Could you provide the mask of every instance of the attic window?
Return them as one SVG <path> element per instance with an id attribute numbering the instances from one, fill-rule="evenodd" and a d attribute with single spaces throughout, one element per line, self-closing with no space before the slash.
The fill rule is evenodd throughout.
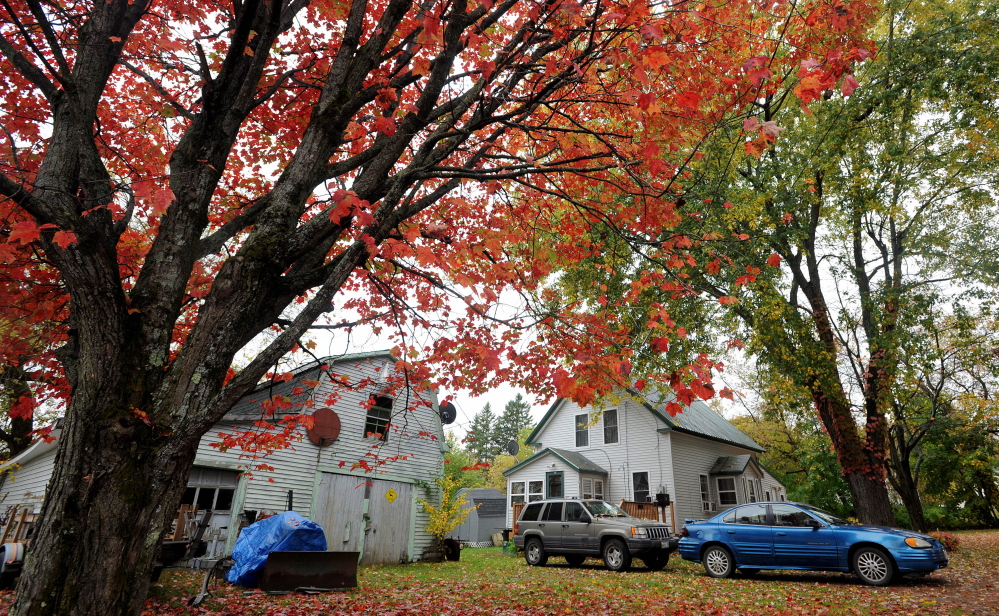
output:
<path id="1" fill-rule="evenodd" d="M 385 396 L 372 396 L 369 401 L 371 405 L 367 413 L 364 430 L 364 436 L 386 440 L 391 418 L 393 399 Z"/>

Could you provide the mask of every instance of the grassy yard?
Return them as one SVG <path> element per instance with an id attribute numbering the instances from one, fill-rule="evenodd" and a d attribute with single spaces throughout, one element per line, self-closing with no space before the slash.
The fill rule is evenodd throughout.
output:
<path id="1" fill-rule="evenodd" d="M 314 596 L 266 596 L 258 592 L 226 587 L 220 597 L 208 599 L 200 609 L 186 608 L 185 598 L 197 593 L 200 577 L 188 572 L 168 572 L 154 588 L 145 613 L 149 616 L 190 613 L 277 616 L 369 614 L 383 616 L 438 614 L 490 616 L 582 614 L 631 616 L 635 614 L 776 615 L 909 615 L 999 614 L 999 531 L 960 533 L 961 548 L 952 555 L 951 567 L 920 580 L 907 580 L 888 588 L 872 588 L 860 584 L 852 575 L 785 572 L 765 573 L 752 580 L 740 577 L 720 581 L 706 577 L 700 567 L 676 558 L 665 571 L 652 573 L 638 566 L 627 574 L 608 573 L 595 559 L 580 568 L 568 568 L 562 559 L 553 557 L 546 568 L 528 568 L 521 557 L 506 556 L 498 548 L 464 550 L 460 562 L 371 567 L 360 570 L 358 590 Z M 12 600 L 12 593 L 3 593 L 4 607 Z"/>

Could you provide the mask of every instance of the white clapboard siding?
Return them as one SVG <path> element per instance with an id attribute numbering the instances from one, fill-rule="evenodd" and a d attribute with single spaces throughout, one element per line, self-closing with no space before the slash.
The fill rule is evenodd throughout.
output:
<path id="1" fill-rule="evenodd" d="M 674 457 L 674 464 L 676 483 L 675 508 L 678 525 L 685 518 L 704 519 L 715 514 L 702 511 L 699 475 L 708 473 L 719 457 L 743 455 L 753 453 L 747 449 L 686 434 L 670 432 Z M 740 504 L 747 502 L 742 480 L 736 476 L 737 499 Z M 718 503 L 716 476 L 710 476 L 709 481 L 712 502 Z"/>
<path id="2" fill-rule="evenodd" d="M 604 500 L 615 503 L 633 499 L 633 472 L 649 472 L 650 494 L 655 494 L 662 485 L 670 494 L 674 494 L 671 442 L 668 434 L 660 434 L 658 430 L 667 426 L 645 407 L 631 398 L 625 397 L 598 410 L 591 407 L 582 408 L 572 400 L 564 399 L 536 437 L 538 452 L 548 447 L 580 453 L 607 472 L 604 487 Z M 544 480 L 548 470 L 563 470 L 565 474 L 565 496 L 572 498 L 581 496 L 580 477 L 573 469 L 554 456 L 550 455 L 511 474 L 508 478 L 508 496 L 510 492 L 509 482 L 516 481 Z M 604 411 L 616 408 L 618 416 L 618 442 L 605 443 Z M 587 446 L 576 447 L 576 416 L 585 413 L 590 421 Z M 507 525 L 512 528 L 511 509 L 508 501 Z M 547 468 L 554 463 L 555 469 Z"/>
<path id="3" fill-rule="evenodd" d="M 341 422 L 340 436 L 335 443 L 324 446 L 320 454 L 318 447 L 309 442 L 305 442 L 305 449 L 317 457 L 320 465 L 370 473 L 373 478 L 382 475 L 413 478 L 429 482 L 440 472 L 443 455 L 443 435 L 439 418 L 431 406 L 420 403 L 427 395 L 405 390 L 397 393 L 394 402 L 391 428 L 384 441 L 365 435 L 366 404 L 373 392 L 378 394 L 378 384 L 359 392 L 333 386 L 328 375 L 322 374 L 314 396 L 316 408 L 327 406 L 336 412 Z M 376 367 L 382 367 L 377 361 L 355 364 L 334 366 L 334 371 L 352 383 L 358 383 L 363 377 L 377 378 Z M 331 394 L 337 396 L 335 401 L 328 398 Z"/>
<path id="4" fill-rule="evenodd" d="M 5 509 L 10 506 L 31 507 L 34 513 L 39 513 L 45 495 L 45 491 L 53 470 L 56 453 L 56 447 L 47 447 L 45 452 L 29 460 L 25 461 L 23 465 L 15 466 L 4 479 L 0 494 L 0 507 Z"/>
<path id="5" fill-rule="evenodd" d="M 589 406 L 582 409 L 574 402 L 565 399 L 536 438 L 541 444 L 541 448 L 550 447 L 578 452 L 608 472 L 605 488 L 605 500 L 616 503 L 633 498 L 633 472 L 649 472 L 650 492 L 655 493 L 661 484 L 669 491 L 673 481 L 672 457 L 669 439 L 659 434 L 658 430 L 667 426 L 646 408 L 632 399 L 627 397 L 598 411 Z M 618 443 L 604 443 L 603 410 L 617 409 L 618 415 Z M 576 415 L 584 413 L 595 423 L 588 428 L 589 442 L 588 446 L 576 447 L 575 435 Z M 545 477 L 542 471 L 536 479 Z"/>
<path id="6" fill-rule="evenodd" d="M 425 530 L 429 522 L 429 515 L 423 508 L 418 501 L 422 499 L 429 499 L 432 504 L 439 505 L 439 499 L 436 500 L 429 496 L 429 492 L 424 485 L 414 485 L 413 496 L 414 500 L 413 511 L 413 540 L 412 538 L 413 549 L 411 555 L 412 560 L 420 560 L 424 552 L 431 544 L 434 537 Z"/>
<path id="7" fill-rule="evenodd" d="M 194 465 L 230 469 L 244 471 L 246 484 L 242 502 L 232 505 L 240 510 L 251 510 L 271 514 L 286 511 L 288 491 L 293 490 L 293 509 L 307 518 L 312 516 L 313 489 L 316 469 L 316 447 L 304 437 L 304 429 L 297 433 L 303 440 L 292 441 L 292 446 L 255 459 L 251 455 L 236 448 L 224 452 L 211 446 L 221 440 L 218 434 L 254 430 L 252 422 L 234 422 L 215 425 L 201 440 Z M 259 465 L 267 465 L 274 470 L 263 470 Z"/>

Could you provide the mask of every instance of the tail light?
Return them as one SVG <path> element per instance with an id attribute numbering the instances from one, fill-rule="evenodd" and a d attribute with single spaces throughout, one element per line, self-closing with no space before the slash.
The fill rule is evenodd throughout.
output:
<path id="1" fill-rule="evenodd" d="M 518 535 L 519 533 L 519 523 L 515 523 L 514 526 L 514 535 Z"/>
<path id="2" fill-rule="evenodd" d="M 681 530 L 680 535 L 682 537 L 690 537 L 689 532 L 685 525 Z"/>

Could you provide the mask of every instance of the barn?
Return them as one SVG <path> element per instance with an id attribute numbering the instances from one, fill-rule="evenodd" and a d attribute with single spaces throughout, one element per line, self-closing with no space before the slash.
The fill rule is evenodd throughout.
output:
<path id="1" fill-rule="evenodd" d="M 322 525 L 331 551 L 360 551 L 360 565 L 420 561 L 433 538 L 425 530 L 427 516 L 417 501 L 437 498 L 430 487 L 443 467 L 443 456 L 447 449 L 435 392 L 415 390 L 396 371 L 396 361 L 388 351 L 328 357 L 293 370 L 288 380 L 265 383 L 246 395 L 201 441 L 181 507 L 184 512 L 199 512 L 188 521 L 179 514 L 179 536 L 196 527 L 211 509 L 204 537 L 210 543 L 204 561 L 230 553 L 237 533 L 231 533 L 240 511 L 265 516 L 292 509 Z M 8 534 L 21 522 L 26 529 L 40 510 L 45 488 L 52 473 L 60 430 L 55 429 L 55 442 L 36 444 L 0 468 L 0 507 Z M 218 448 L 224 434 L 253 431 L 265 417 L 261 405 L 277 399 L 288 409 L 281 414 L 298 413 L 335 419 L 337 436 L 316 438 L 303 427 L 296 431 L 293 446 L 262 457 L 236 448 Z M 202 560 L 190 564 L 207 565 Z"/>

